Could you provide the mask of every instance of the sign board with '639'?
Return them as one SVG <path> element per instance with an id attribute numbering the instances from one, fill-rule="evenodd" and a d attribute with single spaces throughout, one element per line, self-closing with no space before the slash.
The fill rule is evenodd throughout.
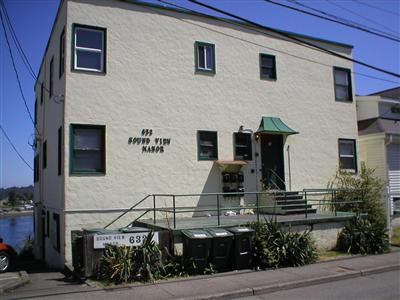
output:
<path id="1" fill-rule="evenodd" d="M 148 236 L 150 232 L 137 232 L 133 233 L 126 233 L 104 234 L 94 234 L 94 249 L 104 249 L 107 244 L 119 246 L 138 246 L 142 245 Z M 154 232 L 153 239 L 151 239 L 157 243 L 159 243 L 158 232 Z"/>

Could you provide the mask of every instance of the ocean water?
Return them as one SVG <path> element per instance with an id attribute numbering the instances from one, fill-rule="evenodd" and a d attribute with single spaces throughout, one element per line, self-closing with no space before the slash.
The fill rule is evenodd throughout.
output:
<path id="1" fill-rule="evenodd" d="M 18 250 L 22 249 L 24 242 L 29 236 L 33 239 L 33 215 L 23 215 L 19 216 L 12 216 L 8 217 L 0 216 L 0 236 L 4 242 L 10 245 Z"/>

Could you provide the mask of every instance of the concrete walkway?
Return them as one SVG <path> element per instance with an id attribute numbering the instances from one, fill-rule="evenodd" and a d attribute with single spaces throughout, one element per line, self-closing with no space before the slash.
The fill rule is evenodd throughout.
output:
<path id="1" fill-rule="evenodd" d="M 302 267 L 262 271 L 246 271 L 232 272 L 208 276 L 199 276 L 186 279 L 164 281 L 153 284 L 135 284 L 110 288 L 100 288 L 79 284 L 60 284 L 47 289 L 45 282 L 39 282 L 44 277 L 39 274 L 33 274 L 39 276 L 31 276 L 31 283 L 10 293 L 1 295 L 3 299 L 11 299 L 32 298 L 36 297 L 52 299 L 108 299 L 112 298 L 127 299 L 229 299 L 268 293 L 279 290 L 306 286 L 390 271 L 395 271 L 400 277 L 400 252 L 396 251 L 388 254 L 369 256 L 360 256 L 322 262 Z M 46 282 L 52 281 L 47 277 Z"/>

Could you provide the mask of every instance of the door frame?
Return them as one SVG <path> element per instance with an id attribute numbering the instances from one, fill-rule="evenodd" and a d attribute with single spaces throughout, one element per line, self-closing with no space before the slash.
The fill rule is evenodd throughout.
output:
<path id="1" fill-rule="evenodd" d="M 263 182 L 264 179 L 269 177 L 269 171 L 267 171 L 265 164 L 269 159 L 268 151 L 267 150 L 266 143 L 271 137 L 276 140 L 280 139 L 279 141 L 281 144 L 281 151 L 274 153 L 276 158 L 276 154 L 281 156 L 281 164 L 277 173 L 277 175 L 282 179 L 277 181 L 276 183 L 281 190 L 286 191 L 285 170 L 285 163 L 284 150 L 285 136 L 281 134 L 272 134 L 262 133 L 260 139 L 261 164 L 261 177 Z"/>

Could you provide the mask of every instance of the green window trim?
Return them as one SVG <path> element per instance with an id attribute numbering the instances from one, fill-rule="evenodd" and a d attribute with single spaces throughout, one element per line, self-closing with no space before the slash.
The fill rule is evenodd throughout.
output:
<path id="1" fill-rule="evenodd" d="M 218 135 L 217 131 L 199 130 L 197 133 L 198 155 L 198 160 L 201 161 L 213 161 L 218 160 Z M 206 149 L 204 148 L 210 148 L 213 153 L 213 155 L 206 155 L 202 154 L 202 149 Z"/>
<path id="2" fill-rule="evenodd" d="M 200 73 L 213 75 L 216 74 L 216 67 L 215 48 L 215 44 L 204 42 L 196 41 L 194 45 L 195 55 L 195 73 Z M 205 67 L 200 67 L 199 64 L 200 64 L 199 57 L 199 48 L 202 47 L 209 47 L 211 48 L 211 52 L 212 58 L 211 57 L 212 66 L 211 68 L 207 68 L 207 64 L 206 53 L 204 52 L 205 58 L 204 56 L 204 61 Z"/>
<path id="3" fill-rule="evenodd" d="M 70 137 L 69 170 L 70 176 L 104 176 L 106 173 L 106 125 L 78 124 L 70 124 Z M 74 134 L 74 129 L 96 129 L 101 130 L 102 142 L 102 150 L 95 150 L 97 151 L 101 151 L 101 155 L 102 165 L 101 169 L 97 170 L 89 169 L 76 169 L 75 164 L 74 155 L 75 149 Z"/>
<path id="4" fill-rule="evenodd" d="M 259 57 L 260 75 L 260 79 L 267 80 L 276 81 L 277 79 L 276 59 L 277 58 L 273 55 L 272 55 L 264 53 L 260 53 Z M 268 68 L 270 67 L 264 66 L 263 67 L 262 60 L 264 58 L 270 58 L 272 61 L 272 66 L 270 69 L 272 70 L 272 72 L 271 76 L 267 75 L 263 72 L 263 68 Z"/>
<path id="5" fill-rule="evenodd" d="M 335 101 L 342 102 L 353 102 L 352 82 L 351 74 L 351 70 L 346 68 L 338 67 L 333 67 L 334 87 L 335 97 Z M 346 87 L 347 87 L 348 98 L 345 99 L 341 98 L 338 96 L 337 87 L 341 86 L 345 86 L 338 83 L 337 84 L 336 77 L 336 71 L 338 71 L 345 72 L 347 76 L 347 81 L 348 83 Z"/>
<path id="6" fill-rule="evenodd" d="M 107 67 L 107 29 L 103 27 L 74 23 L 72 24 L 71 51 L 71 71 L 77 72 L 88 73 L 102 74 L 106 74 Z M 75 45 L 76 39 L 76 30 L 80 28 L 92 30 L 97 31 L 101 31 L 103 34 L 103 48 L 101 52 L 102 54 L 102 66 L 101 70 L 89 69 L 84 68 L 80 68 L 75 65 L 76 61 L 76 49 Z"/>
<path id="7" fill-rule="evenodd" d="M 234 134 L 234 149 L 235 151 L 234 156 L 234 160 L 242 160 L 251 161 L 253 157 L 252 152 L 252 146 L 251 133 L 237 132 L 235 133 Z"/>
<path id="8" fill-rule="evenodd" d="M 339 138 L 338 141 L 338 146 L 339 164 L 339 168 L 343 171 L 356 174 L 358 173 L 358 169 L 357 150 L 356 139 L 351 139 Z M 347 155 L 342 154 L 341 151 L 341 144 L 343 143 L 351 143 L 352 145 L 353 154 Z M 353 168 L 344 168 L 341 159 L 351 158 L 353 161 Z"/>

